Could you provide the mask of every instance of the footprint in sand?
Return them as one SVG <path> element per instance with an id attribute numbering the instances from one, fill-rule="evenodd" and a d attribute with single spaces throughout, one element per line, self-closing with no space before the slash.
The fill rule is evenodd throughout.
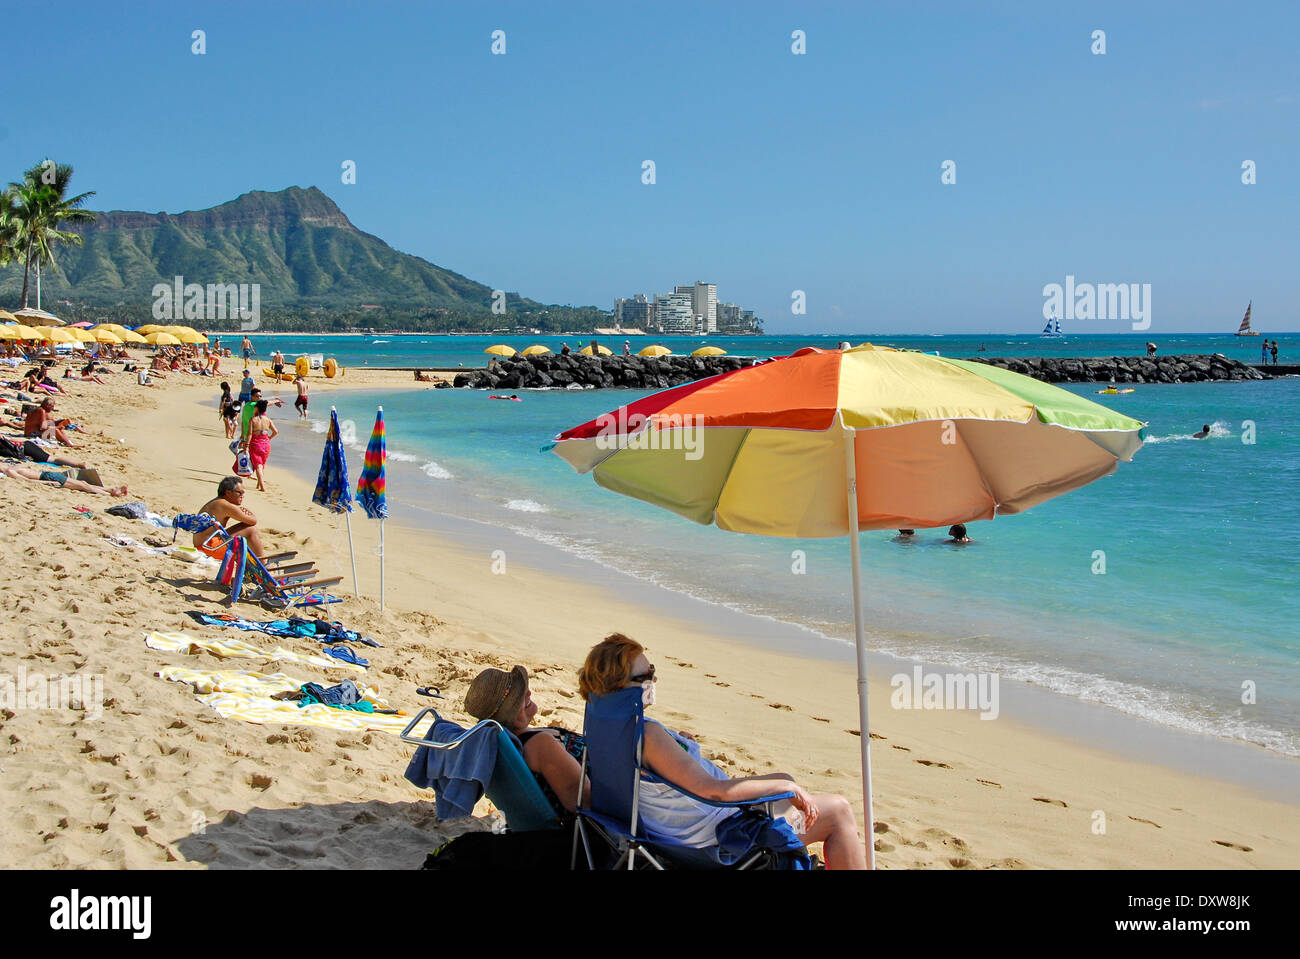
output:
<path id="1" fill-rule="evenodd" d="M 1212 840 L 1215 844 L 1243 852 L 1252 852 L 1254 848 L 1238 844 L 1226 841 L 1218 840 Z"/>
<path id="2" fill-rule="evenodd" d="M 889 843 L 883 840 L 878 839 L 874 841 L 874 848 L 876 852 L 890 852 L 894 851 L 896 847 Z"/>
<path id="3" fill-rule="evenodd" d="M 768 707 L 775 709 L 789 711 L 793 711 L 793 707 L 784 704 L 778 703 L 767 703 Z"/>
<path id="4" fill-rule="evenodd" d="M 968 869 L 975 868 L 974 863 L 969 859 L 958 857 L 947 859 L 948 864 L 955 869 Z"/>
<path id="5" fill-rule="evenodd" d="M 861 731 L 856 729 L 845 729 L 844 732 L 853 736 L 861 738 Z"/>
<path id="6" fill-rule="evenodd" d="M 870 739 L 875 740 L 879 740 L 886 741 L 888 738 L 872 731 L 869 735 Z"/>
<path id="7" fill-rule="evenodd" d="M 948 764 L 942 762 L 919 759 L 913 761 L 924 766 L 948 769 L 953 768 Z"/>
<path id="8" fill-rule="evenodd" d="M 873 828 L 874 833 L 880 834 L 890 831 L 890 826 L 887 822 L 881 821 L 874 821 Z"/>
<path id="9" fill-rule="evenodd" d="M 704 675 L 708 678 L 712 678 L 715 679 L 717 678 L 716 674 L 711 674 L 707 673 Z"/>
<path id="10" fill-rule="evenodd" d="M 994 781 L 978 778 L 977 777 L 976 782 L 993 787 L 1002 788 L 1001 784 Z"/>
<path id="11" fill-rule="evenodd" d="M 693 663 L 682 662 L 678 662 L 674 664 L 682 668 L 694 668 Z"/>
<path id="12" fill-rule="evenodd" d="M 1058 799 L 1054 799 L 1045 797 L 1032 797 L 1033 801 L 1058 805 L 1064 808 L 1068 808 L 1067 803 Z"/>
<path id="13" fill-rule="evenodd" d="M 713 685 L 725 688 L 729 687 L 731 685 L 728 683 L 719 681 L 715 681 Z"/>
<path id="14" fill-rule="evenodd" d="M 821 717 L 813 716 L 812 719 L 819 722 L 825 723 L 829 723 L 830 721 L 829 719 Z"/>
<path id="15" fill-rule="evenodd" d="M 900 745 L 893 745 L 891 748 L 902 751 L 911 751 L 909 747 L 907 747 Z"/>
<path id="16" fill-rule="evenodd" d="M 1153 826 L 1156 828 L 1162 828 L 1159 824 L 1147 819 L 1136 817 L 1129 815 L 1128 818 L 1133 821 Z"/>

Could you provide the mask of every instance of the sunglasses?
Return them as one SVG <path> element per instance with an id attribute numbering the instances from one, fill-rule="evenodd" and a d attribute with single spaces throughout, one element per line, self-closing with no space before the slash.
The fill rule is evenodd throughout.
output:
<path id="1" fill-rule="evenodd" d="M 648 681 L 657 682 L 654 665 L 650 665 L 648 672 L 629 677 L 631 682 L 640 683 Z"/>

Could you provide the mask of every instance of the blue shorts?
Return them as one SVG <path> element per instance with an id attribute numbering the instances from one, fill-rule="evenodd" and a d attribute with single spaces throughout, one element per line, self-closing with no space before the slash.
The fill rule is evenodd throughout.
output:
<path id="1" fill-rule="evenodd" d="M 41 481 L 57 482 L 63 487 L 70 478 L 70 474 L 57 471 L 42 471 L 39 477 Z"/>

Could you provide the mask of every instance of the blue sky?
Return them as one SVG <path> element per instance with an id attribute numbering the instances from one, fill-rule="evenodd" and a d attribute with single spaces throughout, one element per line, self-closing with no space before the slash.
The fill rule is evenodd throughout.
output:
<path id="1" fill-rule="evenodd" d="M 719 297 L 759 311 L 771 332 L 1031 332 L 1040 328 L 1046 283 L 1151 283 L 1151 332 L 1232 330 L 1251 298 L 1259 328 L 1298 330 L 1295 282 L 1300 216 L 1300 5 L 972 3 L 556 3 L 64 3 L 41 8 L 51 66 L 0 111 L 0 177 L 11 179 L 46 155 L 76 166 L 75 188 L 96 190 L 95 208 L 177 212 L 210 207 L 249 190 L 318 185 L 362 230 L 474 279 L 548 302 L 612 306 L 612 299 L 701 279 L 719 284 Z M 1125 320 L 1077 321 L 1075 332 L 1127 332 Z M 342 161 L 356 161 L 357 183 L 340 183 Z M 491 54 L 491 33 L 505 30 L 506 55 Z M 806 292 L 807 314 L 791 314 L 793 290 Z M 206 54 L 192 54 L 192 30 L 206 31 Z M 1106 31 L 1106 55 L 1091 53 L 1095 29 Z M 792 54 L 792 31 L 806 32 L 806 54 Z M 941 163 L 956 163 L 956 184 L 941 184 Z M 1255 161 L 1257 183 L 1241 183 L 1244 160 Z M 9 33 L 22 17 L 11 4 L 1 20 Z M 654 160 L 656 183 L 642 184 L 642 161 Z"/>

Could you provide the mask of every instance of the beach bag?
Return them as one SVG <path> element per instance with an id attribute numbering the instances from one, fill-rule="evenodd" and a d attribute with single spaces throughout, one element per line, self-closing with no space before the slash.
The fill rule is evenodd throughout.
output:
<path id="1" fill-rule="evenodd" d="M 241 449 L 237 452 L 235 461 L 232 467 L 232 471 L 236 474 L 242 477 L 254 476 L 254 472 L 251 465 L 251 461 L 247 449 Z"/>

